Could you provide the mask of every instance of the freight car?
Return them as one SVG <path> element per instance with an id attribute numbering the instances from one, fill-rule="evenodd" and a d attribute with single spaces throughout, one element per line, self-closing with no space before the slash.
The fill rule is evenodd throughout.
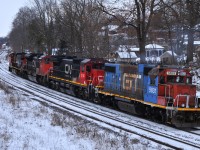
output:
<path id="1" fill-rule="evenodd" d="M 29 63 L 34 65 L 28 68 L 27 63 L 29 58 L 23 53 L 11 53 L 9 59 L 9 70 L 11 71 L 18 72 L 18 74 L 23 76 L 28 74 L 31 77 L 35 78 L 38 83 L 51 87 L 53 89 L 72 94 L 80 98 L 89 100 L 99 104 L 111 105 L 129 113 L 135 114 L 158 121 L 175 125 L 177 127 L 191 127 L 200 126 L 200 102 L 196 95 L 196 86 L 192 85 L 192 75 L 188 68 L 180 68 L 176 66 L 161 66 L 146 64 L 139 64 L 135 65 L 118 63 L 106 63 L 106 61 L 102 59 L 86 59 L 67 56 L 48 56 L 33 54 L 34 56 Z M 33 73 L 28 73 L 26 72 L 35 72 Z"/>

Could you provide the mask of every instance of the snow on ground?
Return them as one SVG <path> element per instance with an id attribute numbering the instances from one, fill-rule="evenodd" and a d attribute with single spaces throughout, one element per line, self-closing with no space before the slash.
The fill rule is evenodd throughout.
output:
<path id="1" fill-rule="evenodd" d="M 55 108 L 49 107 L 48 105 L 40 103 L 31 99 L 31 96 L 7 86 L 1 82 L 0 87 L 0 149 L 46 149 L 67 150 L 65 149 L 75 150 L 80 149 L 78 150 L 109 149 L 166 149 L 168 149 L 160 145 L 135 135 L 129 135 L 128 133 L 120 132 L 115 132 L 105 128 L 99 126 L 93 122 L 84 119 L 68 112 L 64 112 Z"/>

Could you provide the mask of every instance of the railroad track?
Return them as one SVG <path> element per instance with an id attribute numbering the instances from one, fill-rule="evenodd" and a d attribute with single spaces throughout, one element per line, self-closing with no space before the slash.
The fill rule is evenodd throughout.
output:
<path id="1" fill-rule="evenodd" d="M 155 130 L 151 128 L 145 123 L 144 124 L 132 121 L 130 118 L 123 118 L 123 115 L 119 116 L 120 112 L 111 111 L 105 108 L 102 108 L 98 106 L 81 100 L 65 94 L 61 93 L 55 91 L 39 85 L 26 80 L 20 78 L 9 72 L 7 68 L 8 68 L 7 64 L 2 63 L 0 69 L 0 76 L 3 81 L 12 86 L 16 88 L 24 91 L 30 94 L 39 97 L 37 98 L 31 98 L 41 102 L 47 102 L 52 105 L 60 109 L 81 115 L 91 119 L 105 124 L 130 133 L 135 134 L 155 142 L 166 146 L 173 149 L 184 149 L 186 146 L 192 149 L 200 149 L 200 137 L 197 135 L 180 130 L 181 134 L 174 134 L 165 130 L 164 128 Z M 187 137 L 182 136 L 187 133 Z M 191 137 L 195 137 L 192 141 Z"/>

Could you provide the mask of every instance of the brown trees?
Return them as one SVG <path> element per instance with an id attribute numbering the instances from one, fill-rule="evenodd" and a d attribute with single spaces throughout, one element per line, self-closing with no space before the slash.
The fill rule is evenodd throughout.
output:
<path id="1" fill-rule="evenodd" d="M 194 45 L 194 40 L 195 26 L 196 26 L 198 22 L 199 24 L 200 14 L 200 4 L 199 0 L 186 0 L 185 3 L 185 9 L 186 7 L 185 11 L 186 15 L 185 21 L 187 26 L 188 26 L 187 30 L 188 36 L 187 55 L 187 62 L 193 61 Z"/>
<path id="2" fill-rule="evenodd" d="M 177 33 L 180 33 L 178 32 L 182 31 L 186 33 L 181 33 L 178 35 L 182 36 L 186 35 L 188 39 L 189 40 L 185 41 L 187 44 L 187 63 L 193 61 L 194 45 L 194 43 L 195 27 L 199 22 L 200 24 L 199 18 L 200 20 L 200 2 L 197 0 L 180 0 L 166 1 L 162 0 L 164 7 L 165 7 L 169 10 L 167 11 L 165 11 L 166 16 L 168 16 L 168 20 L 173 17 L 173 25 L 170 21 L 169 23 L 171 23 L 168 25 L 172 25 L 175 27 L 175 25 L 178 29 Z M 181 42 L 180 37 L 177 41 L 177 44 Z"/>
<path id="3" fill-rule="evenodd" d="M 97 6 L 97 2 L 94 0 L 66 0 L 62 2 L 62 5 L 63 15 L 62 20 L 63 28 L 65 28 L 67 34 L 65 38 L 69 49 L 74 53 L 77 55 L 93 57 L 95 57 L 99 56 L 101 50 L 100 47 L 100 42 L 99 33 L 103 24 L 104 17 L 102 13 L 98 8 Z"/>
<path id="4" fill-rule="evenodd" d="M 97 57 L 97 55 L 100 55 L 101 49 L 100 42 L 101 44 L 101 38 L 99 37 L 99 33 L 103 25 L 101 21 L 105 20 L 102 12 L 98 9 L 96 0 L 62 0 L 58 5 L 56 0 L 32 0 L 32 7 L 27 7 L 27 10 L 29 10 L 29 16 L 27 16 L 25 21 L 22 16 L 28 13 L 21 10 L 13 22 L 13 28 L 10 34 L 10 39 L 13 46 L 15 44 L 19 45 L 12 48 L 22 49 L 22 51 L 25 47 L 29 49 L 32 47 L 38 51 L 45 51 L 47 50 L 50 54 L 52 48 L 59 47 L 66 50 L 70 53 L 81 56 Z M 29 42 L 29 46 L 25 44 L 27 39 Z"/>
<path id="5" fill-rule="evenodd" d="M 145 53 L 145 46 L 147 38 L 147 35 L 149 28 L 150 27 L 152 18 L 156 11 L 159 9 L 160 5 L 160 1 L 154 0 L 132 0 L 130 3 L 125 1 L 122 6 L 121 8 L 118 8 L 119 5 L 116 5 L 117 7 L 110 6 L 106 6 L 103 2 L 100 2 L 103 12 L 113 17 L 120 22 L 125 25 L 131 26 L 132 28 L 136 30 L 138 43 L 140 50 L 140 55 L 141 61 L 144 61 Z"/>
<path id="6" fill-rule="evenodd" d="M 113 21 L 119 25 L 122 30 L 126 30 L 127 34 L 130 29 L 134 31 L 130 35 L 136 34 L 137 39 L 137 45 L 140 49 L 140 53 L 141 61 L 144 61 L 145 53 L 145 45 L 152 33 L 155 34 L 154 30 L 156 25 L 156 30 L 167 30 L 168 38 L 170 49 L 174 50 L 174 44 L 179 45 L 183 45 L 183 32 L 187 31 L 188 37 L 188 49 L 187 47 L 188 62 L 192 60 L 194 49 L 193 45 L 194 37 L 195 27 L 199 22 L 200 17 L 199 12 L 200 8 L 198 0 L 175 0 L 171 1 L 167 0 L 123 0 L 125 1 L 116 0 L 112 3 L 107 3 L 112 0 L 62 0 L 58 2 L 55 0 L 32 0 L 33 4 L 32 7 L 21 8 L 14 21 L 12 30 L 9 36 L 12 46 L 17 49 L 28 49 L 47 50 L 50 54 L 52 48 L 61 48 L 69 53 L 83 57 L 103 57 L 107 55 L 111 46 L 109 42 L 109 30 L 105 27 L 109 25 L 109 21 Z M 176 46 L 179 51 L 183 47 Z M 119 41 L 118 45 L 123 44 L 123 41 Z M 152 21 L 155 21 L 152 27 Z M 150 29 L 154 32 L 149 32 Z M 159 18 L 162 20 L 155 20 Z"/>
<path id="7" fill-rule="evenodd" d="M 24 7 L 20 9 L 16 16 L 16 17 L 13 22 L 13 26 L 12 30 L 9 35 L 9 40 L 12 47 L 17 51 L 24 51 L 26 49 L 30 48 L 31 44 L 32 41 L 28 38 L 26 38 L 30 36 L 30 35 L 28 31 L 29 24 L 31 23 L 31 18 L 33 18 L 33 14 L 31 10 L 27 7 Z"/>

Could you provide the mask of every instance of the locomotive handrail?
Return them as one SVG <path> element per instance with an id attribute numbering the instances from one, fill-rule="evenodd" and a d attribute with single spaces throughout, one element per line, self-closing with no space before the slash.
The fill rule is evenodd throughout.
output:
<path id="1" fill-rule="evenodd" d="M 166 84 L 162 84 L 165 86 L 165 98 L 168 98 L 167 107 L 168 106 L 169 106 L 171 98 L 170 100 L 170 97 L 171 92 L 170 89 L 170 85 Z M 169 90 L 168 89 L 169 94 L 168 92 L 168 97 L 167 96 L 167 87 Z M 172 105 L 173 107 L 173 104 Z"/>
<path id="2" fill-rule="evenodd" d="M 198 98 L 196 96 L 192 95 L 188 95 L 184 94 L 186 95 L 180 94 L 179 94 L 175 97 L 174 101 L 175 103 L 175 100 L 177 105 L 176 106 L 178 109 L 179 105 L 178 106 L 180 98 L 181 97 L 186 97 L 185 107 L 188 108 L 189 108 L 190 97 L 194 97 L 195 99 L 195 108 L 198 108 Z M 178 101 L 176 101 L 176 100 L 177 100 Z"/>
<path id="3" fill-rule="evenodd" d="M 199 99 L 196 95 L 195 100 L 195 104 L 196 102 L 195 108 L 198 108 L 199 100 Z M 199 105 L 199 107 L 200 107 L 200 106 Z"/>

